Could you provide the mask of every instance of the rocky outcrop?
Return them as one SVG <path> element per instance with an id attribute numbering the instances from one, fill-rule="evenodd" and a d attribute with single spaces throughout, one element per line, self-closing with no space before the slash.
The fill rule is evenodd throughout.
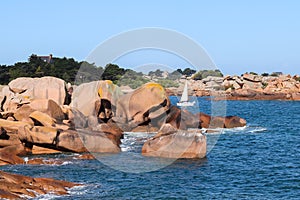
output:
<path id="1" fill-rule="evenodd" d="M 61 106 L 51 99 L 32 99 L 24 104 L 19 103 L 15 110 L 1 112 L 0 119 L 0 165 L 13 164 L 21 164 L 25 161 L 19 155 L 21 153 L 11 149 L 23 149 L 24 154 L 31 154 L 66 152 L 73 152 L 80 153 L 84 152 L 111 153 L 115 153 L 120 152 L 121 139 L 123 136 L 123 130 L 118 127 L 113 121 L 104 121 L 100 116 L 94 115 L 87 117 L 79 110 L 70 106 Z M 117 86 L 113 86 L 110 81 L 105 81 L 100 83 L 101 87 L 96 90 L 98 96 L 114 102 L 115 96 L 112 91 L 115 91 Z M 95 113 L 103 109 L 102 100 L 99 107 L 95 104 L 91 104 Z M 23 92 L 16 89 L 13 91 Z M 104 106 L 104 112 L 107 107 Z M 106 114 L 109 112 L 106 109 Z"/>
<path id="2" fill-rule="evenodd" d="M 92 115 L 101 116 L 106 119 L 112 118 L 111 114 L 112 106 L 116 106 L 116 103 L 122 93 L 120 89 L 110 81 L 106 80 L 107 81 L 95 81 L 79 85 L 74 91 L 72 98 L 71 106 L 77 109 L 87 117 Z M 95 108 L 95 104 L 97 108 L 97 111 Z"/>
<path id="3" fill-rule="evenodd" d="M 26 104 L 33 99 L 51 99 L 59 105 L 63 105 L 65 100 L 66 95 L 66 91 L 65 82 L 58 78 L 52 77 L 32 78 L 26 77 L 22 77 L 11 81 L 7 86 L 3 88 L 1 96 L 6 99 L 2 102 L 2 107 L 3 111 L 12 111 L 17 109 L 21 105 Z"/>
<path id="4" fill-rule="evenodd" d="M 257 75 L 253 73 L 246 73 L 240 76 L 236 76 L 214 77 L 209 76 L 201 80 L 188 80 L 192 92 L 191 95 L 200 96 L 212 96 L 216 97 L 215 100 L 292 100 L 296 101 L 299 100 L 300 91 L 300 87 L 299 76 L 282 75 L 276 76 L 263 76 Z M 174 95 L 181 95 L 179 88 L 167 88 L 168 93 Z"/>
<path id="5" fill-rule="evenodd" d="M 69 182 L 56 180 L 49 178 L 34 178 L 26 176 L 15 174 L 11 174 L 6 172 L 0 171 L 0 198 L 7 199 L 23 199 L 25 195 L 32 198 L 49 193 L 59 195 L 64 195 L 68 194 L 68 188 L 71 188 L 75 186 L 79 186 L 80 184 L 73 183 Z"/>
<path id="6" fill-rule="evenodd" d="M 31 127 L 25 126 L 18 129 L 19 139 L 24 143 L 30 145 L 34 145 L 48 148 L 52 149 L 79 153 L 88 151 L 100 153 L 104 152 L 108 152 L 115 153 L 120 151 L 120 147 L 118 146 L 120 143 L 120 138 L 115 137 L 107 133 L 85 130 L 70 130 L 62 131 L 54 127 L 47 127 L 37 126 Z"/>
<path id="7" fill-rule="evenodd" d="M 169 109 L 170 103 L 169 99 L 163 87 L 156 83 L 147 83 L 134 91 L 130 93 L 125 94 L 118 100 L 115 120 L 121 122 L 129 123 L 132 128 L 150 121 L 166 113 L 167 110 Z"/>
<path id="8" fill-rule="evenodd" d="M 7 106 L 7 111 L 0 113 L 0 165 L 15 164 L 24 164 L 24 160 L 19 156 L 30 154 L 36 154 L 68 152 L 84 153 L 88 152 L 103 153 L 120 153 L 120 146 L 124 131 L 147 132 L 159 132 L 144 144 L 143 155 L 173 158 L 203 158 L 206 153 L 206 138 L 199 129 L 203 127 L 222 127 L 231 128 L 239 126 L 244 126 L 246 122 L 237 117 L 211 117 L 204 114 L 196 115 L 175 106 L 171 106 L 169 99 L 163 87 L 156 83 L 148 83 L 133 91 L 121 96 L 119 88 L 110 81 L 96 81 L 78 86 L 73 93 L 71 105 L 61 105 L 52 99 L 31 98 L 24 100 L 11 102 L 13 106 Z M 11 92 L 21 94 L 31 90 L 22 86 L 23 81 L 15 81 L 7 88 Z M 205 81 L 209 82 L 213 81 L 219 84 L 221 79 L 209 78 Z M 46 162 L 37 159 L 26 163 L 36 164 Z M 15 83 L 22 83 L 21 86 Z"/>
<path id="9" fill-rule="evenodd" d="M 184 131 L 175 129 L 172 125 L 165 124 L 158 133 L 157 135 L 145 142 L 142 148 L 142 155 L 147 156 L 158 157 L 173 158 L 177 159 L 178 158 L 204 158 L 206 155 L 206 136 L 201 133 L 201 130 Z"/>
<path id="10" fill-rule="evenodd" d="M 65 116 L 61 108 L 55 101 L 47 99 L 34 99 L 29 103 L 25 105 L 23 105 L 18 109 L 15 112 L 13 116 L 15 119 L 19 121 L 32 122 L 32 120 L 30 118 L 30 114 L 34 112 L 34 111 L 38 111 L 44 113 L 48 115 L 52 118 L 60 122 L 65 119 Z"/>
<path id="11" fill-rule="evenodd" d="M 247 124 L 246 120 L 237 116 L 229 116 L 223 117 L 215 116 L 211 116 L 204 113 L 200 113 L 199 115 L 199 119 L 201 127 L 204 128 L 228 128 L 243 127 Z"/>

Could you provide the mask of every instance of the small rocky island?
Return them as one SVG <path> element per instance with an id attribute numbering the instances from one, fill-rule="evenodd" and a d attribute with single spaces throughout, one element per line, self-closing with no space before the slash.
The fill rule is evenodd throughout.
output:
<path id="1" fill-rule="evenodd" d="M 172 158 L 202 158 L 206 156 L 206 137 L 200 129 L 205 128 L 226 128 L 241 127 L 246 125 L 246 121 L 240 117 L 234 116 L 223 117 L 210 116 L 204 113 L 193 114 L 187 111 L 171 105 L 168 95 L 163 87 L 156 83 L 147 83 L 129 93 L 123 94 L 119 87 L 108 80 L 88 82 L 75 87 L 74 91 L 70 94 L 70 87 L 61 79 L 53 77 L 44 77 L 40 78 L 18 78 L 12 81 L 2 89 L 1 96 L 0 131 L 0 165 L 17 164 L 45 164 L 53 162 L 36 158 L 24 161 L 23 157 L 27 155 L 33 155 L 68 152 L 83 153 L 80 157 L 82 159 L 93 159 L 93 156 L 84 153 L 117 153 L 121 152 L 120 145 L 124 132 L 158 132 L 154 137 L 145 142 L 141 152 L 145 156 L 150 156 Z M 40 178 L 31 178 L 0 172 L 3 185 L 0 189 L 0 197 L 7 198 L 20 197 L 21 194 L 34 196 L 25 189 L 32 189 L 41 194 L 53 191 L 59 194 L 66 194 L 66 188 L 75 186 L 76 184 Z M 71 104 L 66 103 L 72 94 Z"/>

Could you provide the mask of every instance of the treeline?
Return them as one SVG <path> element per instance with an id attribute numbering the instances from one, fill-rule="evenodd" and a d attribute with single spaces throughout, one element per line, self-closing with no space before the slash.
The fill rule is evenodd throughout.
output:
<path id="1" fill-rule="evenodd" d="M 196 79 L 200 79 L 210 74 L 211 75 L 223 76 L 220 71 L 216 70 L 217 71 L 206 70 L 196 73 L 194 69 L 187 68 L 183 70 L 179 69 L 169 73 L 164 72 L 159 69 L 155 71 L 151 71 L 146 75 L 141 72 L 137 72 L 131 69 L 124 69 L 115 64 L 108 64 L 103 67 L 83 61 L 80 62 L 76 61 L 72 58 L 61 58 L 53 57 L 50 62 L 46 62 L 36 55 L 34 53 L 29 57 L 27 62 L 19 62 L 9 66 L 4 65 L 0 65 L 0 85 L 7 85 L 10 81 L 19 77 L 32 77 L 55 76 L 73 84 L 78 84 L 98 80 L 111 80 L 116 84 L 120 86 L 123 85 L 127 85 L 132 88 L 136 88 L 145 83 L 150 81 L 154 81 L 159 83 L 166 87 L 177 87 L 179 83 L 175 81 L 179 79 L 184 75 L 187 76 L 191 76 Z"/>

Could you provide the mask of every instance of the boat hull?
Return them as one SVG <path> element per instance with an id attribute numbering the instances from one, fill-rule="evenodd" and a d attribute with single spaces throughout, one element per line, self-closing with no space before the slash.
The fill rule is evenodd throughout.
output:
<path id="1" fill-rule="evenodd" d="M 184 107 L 193 106 L 195 105 L 195 101 L 191 102 L 178 102 L 177 105 L 178 106 Z"/>

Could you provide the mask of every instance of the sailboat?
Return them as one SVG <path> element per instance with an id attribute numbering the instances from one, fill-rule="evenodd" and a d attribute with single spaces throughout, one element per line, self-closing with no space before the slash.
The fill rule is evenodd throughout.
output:
<path id="1" fill-rule="evenodd" d="M 177 106 L 186 107 L 190 106 L 194 106 L 195 102 L 196 101 L 188 101 L 188 89 L 187 82 L 186 80 L 183 92 L 180 100 L 177 104 Z"/>

